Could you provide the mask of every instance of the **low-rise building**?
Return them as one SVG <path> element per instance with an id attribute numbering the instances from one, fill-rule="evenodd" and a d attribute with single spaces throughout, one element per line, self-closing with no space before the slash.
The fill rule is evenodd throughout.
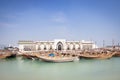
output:
<path id="1" fill-rule="evenodd" d="M 52 41 L 26 41 L 22 40 L 18 42 L 19 46 L 19 50 L 22 51 L 41 51 L 46 50 L 44 51 L 53 50 L 65 50 L 63 51 L 70 50 L 77 50 L 90 49 L 97 48 L 96 44 L 92 41 L 83 41 L 85 40 L 79 41 L 68 41 L 64 39 L 56 39 Z"/>

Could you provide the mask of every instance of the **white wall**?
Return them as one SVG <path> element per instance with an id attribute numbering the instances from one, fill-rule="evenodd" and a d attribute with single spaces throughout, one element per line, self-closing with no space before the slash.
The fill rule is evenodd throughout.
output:
<path id="1" fill-rule="evenodd" d="M 66 40 L 65 39 L 56 39 L 54 41 L 47 42 L 47 41 L 40 41 L 34 44 L 27 44 L 27 43 L 26 44 L 19 44 L 19 49 L 20 51 L 24 51 L 24 46 L 26 46 L 26 45 L 29 46 L 29 45 L 32 45 L 35 46 L 35 49 L 37 52 L 38 48 L 40 47 L 41 50 L 44 50 L 44 45 L 46 45 L 46 50 L 49 50 L 50 49 L 50 45 L 52 45 L 52 49 L 55 50 L 57 47 L 58 42 L 61 42 L 63 44 L 63 48 L 64 50 L 67 50 L 68 46 L 69 45 L 70 50 L 73 50 L 73 45 L 75 45 L 75 50 L 77 50 L 79 48 L 79 44 L 80 44 L 80 49 L 83 49 L 83 44 L 82 43 L 91 43 L 90 41 L 82 41 L 80 42 L 80 41 L 75 41 L 75 42 L 79 42 L 79 44 L 74 43 L 74 41 L 69 41 L 69 42 L 67 41 L 68 43 L 66 44 Z M 92 45 L 92 48 L 97 48 L 97 46 L 93 43 L 93 44 L 91 44 Z M 72 42 L 73 44 L 70 44 L 70 42 Z M 40 43 L 42 42 L 43 44 Z M 48 45 L 47 43 L 49 43 Z M 87 44 L 90 45 L 90 44 Z"/>

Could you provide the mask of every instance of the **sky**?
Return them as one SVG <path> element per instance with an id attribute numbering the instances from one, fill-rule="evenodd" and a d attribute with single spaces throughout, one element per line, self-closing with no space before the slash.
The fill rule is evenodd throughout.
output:
<path id="1" fill-rule="evenodd" d="M 50 40 L 58 39 L 75 40 L 73 41 L 80 40 L 91 40 L 95 41 L 98 46 L 102 46 L 104 39 L 105 45 L 112 45 L 112 41 L 114 41 L 114 45 L 120 43 L 120 0 L 0 0 L 0 44 L 8 44 L 17 45 L 18 40 L 35 40 L 33 41 L 45 40 L 49 41 Z"/>

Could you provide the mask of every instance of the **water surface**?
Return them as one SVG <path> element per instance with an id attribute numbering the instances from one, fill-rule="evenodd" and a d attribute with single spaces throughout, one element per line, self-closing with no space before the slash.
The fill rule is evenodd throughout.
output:
<path id="1" fill-rule="evenodd" d="M 43 62 L 39 60 L 31 61 L 33 60 L 23 59 L 19 57 L 19 58 L 6 59 L 0 60 L 0 80 L 81 80 L 79 79 L 84 80 L 120 80 L 120 58 L 113 58 L 105 60 L 99 60 L 81 59 L 81 60 L 77 62 L 59 63 L 53 63 Z"/>

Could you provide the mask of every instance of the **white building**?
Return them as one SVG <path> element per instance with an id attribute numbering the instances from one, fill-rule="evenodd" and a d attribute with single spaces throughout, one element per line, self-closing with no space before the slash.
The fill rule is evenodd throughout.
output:
<path id="1" fill-rule="evenodd" d="M 18 42 L 19 46 L 19 50 L 22 51 L 41 51 L 46 50 L 44 51 L 53 50 L 65 50 L 63 51 L 70 50 L 77 50 L 90 49 L 97 48 L 94 42 L 93 44 L 93 41 L 83 41 L 85 40 L 79 41 L 68 41 L 64 39 L 56 39 L 52 41 L 23 41 L 23 40 Z"/>

